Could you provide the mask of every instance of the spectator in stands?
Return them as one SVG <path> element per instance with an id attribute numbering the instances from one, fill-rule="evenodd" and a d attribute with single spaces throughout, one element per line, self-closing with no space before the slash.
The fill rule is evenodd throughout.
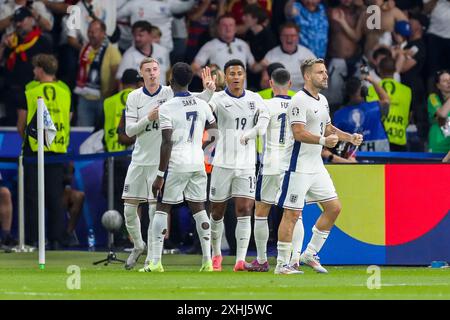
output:
<path id="1" fill-rule="evenodd" d="M 153 37 L 153 42 L 161 45 L 161 41 L 162 33 L 160 29 L 156 26 L 152 26 L 151 31 L 152 39 Z"/>
<path id="2" fill-rule="evenodd" d="M 195 2 L 190 2 L 192 7 L 187 8 L 186 6 L 185 11 L 175 15 L 172 24 L 172 29 L 173 49 L 170 54 L 170 60 L 172 65 L 178 62 L 184 62 L 185 54 L 186 54 L 187 42 L 188 35 L 187 26 L 186 16 L 190 9 L 194 6 Z"/>
<path id="3" fill-rule="evenodd" d="M 450 59 L 447 59 L 450 55 L 450 1 L 444 0 L 423 0 L 424 6 L 424 11 L 426 14 L 430 14 L 430 24 L 427 33 L 427 43 L 429 51 L 428 54 L 428 72 L 429 80 L 428 87 L 430 91 L 433 86 L 434 75 L 439 70 L 446 69 L 450 69 Z"/>
<path id="4" fill-rule="evenodd" d="M 436 92 L 431 94 L 428 98 L 428 116 L 430 125 L 428 147 L 430 152 L 437 152 L 446 153 L 450 151 L 450 70 L 443 70 L 436 73 L 435 80 Z"/>
<path id="5" fill-rule="evenodd" d="M 266 11 L 256 4 L 251 5 L 247 5 L 244 10 L 244 16 L 242 17 L 244 24 L 248 29 L 243 38 L 249 45 L 252 53 L 257 62 L 261 62 L 268 51 L 276 46 L 277 42 L 270 28 L 264 26 L 264 23 L 268 18 Z M 259 88 L 260 74 L 248 73 L 248 83 L 250 88 Z"/>
<path id="6" fill-rule="evenodd" d="M 285 9 L 286 3 L 290 0 L 279 0 L 275 1 L 272 1 L 272 15 L 270 21 L 270 26 L 272 30 L 272 31 L 276 36 L 276 38 L 279 38 L 279 27 L 285 23 L 286 22 Z"/>
<path id="7" fill-rule="evenodd" d="M 280 39 L 281 45 L 274 48 L 265 55 L 266 64 L 277 62 L 282 62 L 290 73 L 291 74 L 292 90 L 297 91 L 303 87 L 304 81 L 299 66 L 304 60 L 317 57 L 312 51 L 299 43 L 299 34 L 303 34 L 295 23 L 291 22 L 288 22 L 280 27 Z"/>
<path id="8" fill-rule="evenodd" d="M 127 18 L 121 19 L 117 18 L 117 26 L 120 30 L 120 38 L 118 44 L 121 53 L 125 52 L 128 48 L 132 46 L 133 37 L 132 36 L 132 30 L 131 26 Z M 117 6 L 117 12 L 119 12 L 122 7 L 126 5 L 128 1 L 126 0 L 117 0 L 116 4 Z"/>
<path id="9" fill-rule="evenodd" d="M 269 99 L 273 98 L 273 91 L 270 85 L 269 81 L 273 72 L 274 71 L 279 68 L 284 68 L 286 67 L 282 64 L 278 62 L 274 62 L 274 63 L 269 64 L 267 68 L 262 72 L 261 87 L 264 89 L 258 92 L 258 94 L 264 99 Z M 289 90 L 288 93 L 289 96 L 294 96 L 296 92 L 292 90 Z"/>
<path id="10" fill-rule="evenodd" d="M 193 60 L 198 51 L 205 43 L 211 39 L 210 30 L 215 24 L 216 18 L 221 17 L 225 12 L 226 0 L 199 0 L 190 11 L 187 16 L 188 18 L 188 34 L 186 58 L 186 63 L 192 63 Z"/>
<path id="11" fill-rule="evenodd" d="M 17 125 L 19 133 L 23 139 L 23 155 L 36 157 L 37 153 L 36 126 L 35 117 L 37 110 L 37 103 L 38 97 L 42 97 L 46 105 L 57 130 L 56 136 L 49 147 L 44 148 L 44 152 L 48 155 L 66 154 L 69 143 L 71 108 L 71 93 L 69 87 L 55 78 L 58 66 L 56 58 L 51 55 L 43 54 L 36 56 L 32 59 L 36 81 L 29 83 L 24 94 L 22 93 L 22 101 L 20 107 L 24 109 L 19 110 L 19 120 Z M 64 239 L 63 179 L 64 175 L 64 163 L 45 163 L 45 169 L 46 183 L 45 188 L 46 204 L 48 215 L 48 241 L 51 249 L 59 249 Z M 26 242 L 35 246 L 38 239 L 38 206 L 37 163 L 26 163 L 24 167 L 25 189 L 25 222 Z"/>
<path id="12" fill-rule="evenodd" d="M 363 79 L 372 85 L 378 97 L 380 97 L 379 101 L 366 102 L 367 89 L 359 78 L 352 77 L 346 82 L 345 93 L 346 102 L 344 106 L 335 112 L 333 116 L 333 122 L 336 127 L 350 133 L 358 133 L 363 134 L 364 140 L 360 147 L 360 151 L 369 151 L 386 152 L 390 151 L 389 142 L 382 120 L 389 113 L 390 100 L 386 91 L 368 75 L 365 75 Z"/>
<path id="13" fill-rule="evenodd" d="M 252 72 L 257 73 L 261 72 L 265 65 L 256 62 L 251 52 L 248 44 L 244 41 L 235 37 L 236 33 L 236 26 L 234 18 L 230 15 L 223 15 L 218 20 L 218 37 L 206 43 L 200 50 L 196 56 L 192 65 L 193 72 L 199 76 L 201 75 L 202 67 L 209 63 L 210 64 L 217 64 L 221 70 L 224 68 L 225 63 L 232 59 L 238 59 L 244 62 Z"/>
<path id="14" fill-rule="evenodd" d="M 391 33 L 394 31 L 395 23 L 398 21 L 408 21 L 407 16 L 399 9 L 395 6 L 395 2 L 391 0 L 368 0 L 364 2 L 369 6 L 372 5 L 376 5 L 381 8 L 381 24 L 379 29 L 372 25 L 373 20 L 372 13 L 368 13 L 365 9 L 360 16 L 356 28 L 352 29 L 346 28 L 346 33 L 355 41 L 359 42 L 363 37 L 365 38 L 363 51 L 365 58 L 369 60 L 375 50 L 381 45 L 389 47 L 392 45 L 392 37 Z"/>
<path id="15" fill-rule="evenodd" d="M 261 8 L 265 12 L 267 17 L 270 18 L 271 16 L 271 11 L 272 1 L 268 0 L 229 0 L 228 3 L 227 12 L 232 15 L 235 19 L 236 23 L 236 34 L 240 36 L 244 35 L 248 31 L 249 27 L 244 21 L 245 9 L 248 6 L 253 6 L 255 5 Z M 267 27 L 269 23 L 269 20 L 264 20 L 264 27 Z"/>
<path id="16" fill-rule="evenodd" d="M 172 24 L 173 16 L 177 14 L 182 14 L 191 8 L 193 4 L 193 0 L 166 0 L 162 1 L 150 0 L 129 0 L 117 13 L 118 19 L 123 20 L 128 19 L 131 24 L 133 24 L 137 21 L 142 20 L 148 21 L 153 25 L 158 27 L 162 31 L 161 43 L 169 52 L 173 50 L 172 29 Z"/>
<path id="17" fill-rule="evenodd" d="M 32 13 L 27 7 L 21 7 L 14 12 L 15 32 L 8 37 L 4 37 L 0 45 L 0 57 L 4 57 L 6 68 L 6 92 L 8 92 L 5 98 L 7 125 L 14 126 L 17 121 L 17 108 L 19 105 L 18 97 L 23 94 L 26 84 L 33 79 L 33 67 L 31 62 L 33 57 L 41 53 L 52 53 L 52 46 L 47 37 L 43 37 L 41 28 L 37 25 Z"/>
<path id="18" fill-rule="evenodd" d="M 302 0 L 298 2 L 294 0 L 289 0 L 285 7 L 285 13 L 287 18 L 295 22 L 299 28 L 299 43 L 312 51 L 318 58 L 325 58 L 328 44 L 328 33 L 329 23 L 325 7 L 320 0 Z"/>
<path id="19" fill-rule="evenodd" d="M 106 34 L 111 37 L 116 31 L 116 0 L 80 0 L 75 5 L 73 12 L 80 12 L 80 19 L 76 21 L 77 25 L 74 25 L 73 17 L 65 16 L 62 22 L 63 30 L 61 36 L 61 49 L 59 53 L 59 60 L 66 62 L 60 65 L 60 78 L 68 84 L 71 89 L 75 88 L 77 75 L 77 69 L 79 61 L 79 56 L 81 48 L 89 41 L 88 34 L 88 30 L 90 23 L 94 20 L 100 20 L 104 22 L 106 27 Z"/>
<path id="20" fill-rule="evenodd" d="M 154 42 L 151 32 L 152 32 L 152 26 L 149 22 L 141 20 L 134 23 L 132 27 L 132 32 L 134 41 L 134 45 L 129 48 L 124 54 L 122 59 L 120 62 L 116 76 L 117 81 L 121 79 L 123 74 L 126 69 L 133 69 L 139 72 L 139 67 L 142 60 L 147 57 L 151 57 L 159 61 L 161 72 L 161 84 L 166 85 L 166 74 L 170 68 L 169 53 L 166 48 Z"/>
<path id="21" fill-rule="evenodd" d="M 105 26 L 105 34 L 110 37 L 112 37 L 116 31 L 116 20 L 117 14 L 116 9 L 116 0 L 80 0 L 76 5 L 80 13 L 80 20 L 77 21 L 77 25 L 70 28 L 67 26 L 75 23 L 67 19 L 63 24 L 65 27 L 65 34 L 67 37 L 68 44 L 78 51 L 89 41 L 88 32 L 91 22 L 95 20 L 99 20 L 103 22 Z"/>
<path id="22" fill-rule="evenodd" d="M 80 245 L 78 238 L 75 231 L 80 217 L 82 213 L 83 205 L 84 205 L 85 193 L 82 191 L 72 188 L 72 184 L 74 171 L 74 166 L 72 162 L 64 166 L 64 176 L 63 183 L 64 187 L 63 200 L 63 205 L 68 215 L 68 221 L 64 236 L 63 237 L 63 244 L 69 247 L 75 247 Z"/>
<path id="23" fill-rule="evenodd" d="M 0 5 L 0 32 L 5 31 L 7 35 L 13 33 L 15 28 L 14 21 L 14 11 L 20 8 L 25 7 L 30 11 L 37 24 L 41 29 L 43 31 L 51 31 L 53 27 L 53 16 L 50 11 L 46 8 L 45 4 L 40 1 L 14 0 L 7 0 L 6 2 Z"/>
<path id="24" fill-rule="evenodd" d="M 339 6 L 329 9 L 330 25 L 329 49 L 328 53 L 330 60 L 328 65 L 329 83 L 328 89 L 325 94 L 331 106 L 343 104 L 343 96 L 345 84 L 345 80 L 356 72 L 356 64 L 360 57 L 361 53 L 361 49 L 358 44 L 358 40 L 352 37 L 354 33 L 353 30 L 357 28 L 359 17 L 363 12 L 363 8 L 356 5 L 353 0 L 339 0 Z"/>
<path id="25" fill-rule="evenodd" d="M 379 66 L 381 61 L 386 57 L 393 58 L 392 52 L 391 52 L 390 48 L 383 46 L 382 46 L 378 48 L 373 52 L 372 59 L 367 66 L 368 67 L 370 76 L 375 80 L 373 81 L 380 82 L 381 80 L 381 76 L 379 70 Z M 396 67 L 393 78 L 400 83 L 401 79 L 400 74 L 397 70 L 397 64 Z"/>
<path id="26" fill-rule="evenodd" d="M 110 43 L 106 34 L 106 26 L 101 20 L 95 20 L 90 23 L 88 31 L 89 42 L 83 47 L 80 54 L 76 89 L 75 87 L 74 93 L 78 94 L 77 122 L 78 126 L 94 126 L 101 113 L 104 99 L 112 95 L 116 88 L 115 76 L 121 59 L 121 55 L 117 48 Z"/>
<path id="27" fill-rule="evenodd" d="M 390 151 L 407 151 L 407 140 L 406 129 L 409 124 L 412 95 L 411 89 L 407 86 L 400 83 L 393 78 L 396 69 L 395 60 L 391 57 L 386 57 L 379 63 L 379 70 L 381 78 L 381 87 L 388 93 L 390 101 L 389 114 L 382 120 L 390 143 Z M 369 87 L 367 100 L 368 102 L 380 100 L 381 98 L 376 91 L 374 86 Z"/>
<path id="28" fill-rule="evenodd" d="M 55 14 L 66 14 L 67 12 L 68 7 L 74 3 L 68 3 L 74 1 L 56 0 L 36 0 L 33 2 L 40 2 L 44 4 L 48 10 Z"/>
<path id="29" fill-rule="evenodd" d="M 3 247 L 9 248 L 17 244 L 17 241 L 13 237 L 11 233 L 12 220 L 13 216 L 13 209 L 11 193 L 8 188 L 4 185 L 1 173 L 0 174 L 0 216 L 1 232 L 0 245 L 3 249 Z"/>
<path id="30" fill-rule="evenodd" d="M 424 144 L 427 139 L 428 129 L 428 122 L 426 108 L 426 86 L 423 75 L 424 68 L 426 61 L 426 46 L 423 37 L 425 18 L 419 15 L 412 15 L 409 20 L 410 32 L 408 32 L 407 24 L 403 21 L 397 22 L 394 34 L 395 41 L 399 44 L 397 51 L 397 69 L 400 73 L 401 78 L 401 82 L 411 88 L 412 92 L 412 116 L 413 122 L 417 127 L 418 133 L 420 140 L 420 151 L 425 151 L 425 146 Z"/>

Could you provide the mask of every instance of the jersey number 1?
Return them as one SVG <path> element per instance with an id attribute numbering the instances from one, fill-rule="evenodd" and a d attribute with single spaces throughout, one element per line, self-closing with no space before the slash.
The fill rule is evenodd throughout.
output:
<path id="1" fill-rule="evenodd" d="M 190 129 L 189 136 L 187 141 L 190 142 L 194 141 L 193 140 L 193 136 L 195 127 L 195 123 L 197 119 L 197 112 L 195 111 L 191 112 L 186 112 L 186 120 L 190 121 L 192 119 L 191 127 Z"/>
<path id="2" fill-rule="evenodd" d="M 285 142 L 285 137 L 286 119 L 286 115 L 287 114 L 283 113 L 279 115 L 277 119 L 280 121 L 281 121 L 280 131 L 280 135 L 279 142 L 280 144 L 284 144 Z"/>

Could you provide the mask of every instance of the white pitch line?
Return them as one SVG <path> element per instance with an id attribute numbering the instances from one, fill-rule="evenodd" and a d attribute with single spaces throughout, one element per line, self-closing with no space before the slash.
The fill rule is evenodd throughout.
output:
<path id="1" fill-rule="evenodd" d="M 1 292 L 0 295 L 2 294 L 9 295 L 20 295 L 37 296 L 64 296 L 64 294 L 60 293 L 49 293 L 31 292 Z"/>

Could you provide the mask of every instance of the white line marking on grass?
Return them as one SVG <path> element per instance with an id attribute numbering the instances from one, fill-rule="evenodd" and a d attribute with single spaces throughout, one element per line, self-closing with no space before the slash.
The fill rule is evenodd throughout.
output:
<path id="1" fill-rule="evenodd" d="M 31 292 L 3 292 L 0 294 L 11 295 L 20 295 L 37 296 L 64 296 L 64 294 L 60 293 L 49 293 Z"/>

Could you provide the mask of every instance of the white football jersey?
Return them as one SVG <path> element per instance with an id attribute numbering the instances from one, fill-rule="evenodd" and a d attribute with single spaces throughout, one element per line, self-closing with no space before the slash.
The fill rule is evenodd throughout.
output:
<path id="1" fill-rule="evenodd" d="M 215 118 L 208 104 L 204 101 L 195 97 L 188 92 L 183 93 L 178 93 L 169 101 L 163 104 L 160 108 L 159 115 L 161 130 L 168 129 L 172 129 L 172 139 L 173 143 L 171 155 L 169 163 L 169 171 L 176 172 L 191 172 L 202 171 L 205 169 L 204 164 L 204 156 L 202 147 L 203 133 L 206 122 L 211 124 L 215 122 Z"/>
<path id="2" fill-rule="evenodd" d="M 151 95 L 145 87 L 140 88 L 133 91 L 128 95 L 126 106 L 126 122 L 137 122 L 141 119 L 148 116 L 148 113 L 160 106 L 165 102 L 173 97 L 173 92 L 171 88 L 167 86 L 161 86 L 154 95 Z M 132 163 L 143 166 L 158 165 L 160 160 L 160 152 L 161 138 L 160 125 L 158 120 L 150 121 L 145 130 L 137 135 L 132 156 Z"/>
<path id="3" fill-rule="evenodd" d="M 318 99 L 314 98 L 311 94 L 304 89 L 295 94 L 287 111 L 288 131 L 288 146 L 286 150 L 284 162 L 284 170 L 293 171 L 301 173 L 316 173 L 325 170 L 321 154 L 323 146 L 319 144 L 309 144 L 296 141 L 294 139 L 291 127 L 293 124 L 300 123 L 305 125 L 306 130 L 315 135 L 324 136 L 326 125 L 331 124 L 328 102 L 325 96 L 320 93 Z"/>
<path id="4" fill-rule="evenodd" d="M 276 175 L 282 173 L 283 169 L 283 159 L 285 150 L 288 145 L 287 134 L 288 125 L 286 112 L 291 102 L 291 96 L 275 96 L 273 99 L 264 100 L 268 108 L 268 111 L 270 115 L 270 119 L 265 136 L 264 135 L 265 144 L 262 172 L 263 175 Z"/>
<path id="5" fill-rule="evenodd" d="M 256 157 L 256 148 L 254 139 L 250 139 L 245 146 L 240 143 L 240 138 L 244 132 L 254 127 L 257 122 L 258 117 L 264 117 L 269 118 L 267 107 L 260 95 L 246 89 L 241 97 L 232 96 L 228 89 L 215 93 L 209 102 L 217 118 L 219 135 L 215 149 L 215 153 L 213 162 L 213 166 L 232 169 L 255 169 Z"/>

